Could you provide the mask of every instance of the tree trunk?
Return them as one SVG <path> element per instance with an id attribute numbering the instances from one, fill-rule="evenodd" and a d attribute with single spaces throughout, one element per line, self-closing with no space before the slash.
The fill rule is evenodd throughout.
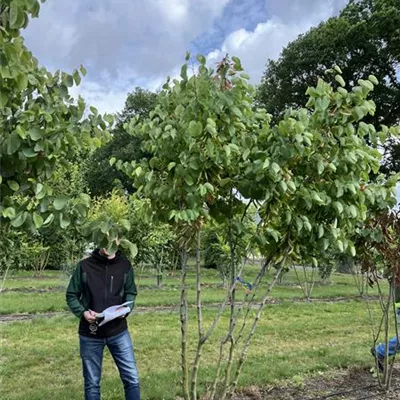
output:
<path id="1" fill-rule="evenodd" d="M 181 358 L 182 380 L 182 387 L 184 400 L 190 400 L 189 388 L 188 373 L 187 346 L 187 339 L 188 317 L 187 292 L 186 288 L 187 258 L 187 253 L 185 248 L 182 248 L 181 253 L 181 288 L 180 311 L 181 333 Z"/>

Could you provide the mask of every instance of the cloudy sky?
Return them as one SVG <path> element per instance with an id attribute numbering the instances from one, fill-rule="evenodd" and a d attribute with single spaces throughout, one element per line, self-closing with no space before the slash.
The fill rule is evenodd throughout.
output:
<path id="1" fill-rule="evenodd" d="M 51 70 L 61 69 L 71 71 L 83 64 L 89 72 L 78 89 L 74 89 L 74 94 L 80 92 L 88 103 L 95 106 L 102 112 L 116 112 L 122 109 L 128 92 L 137 86 L 153 90 L 160 88 L 168 75 L 177 75 L 188 49 L 194 55 L 201 53 L 208 56 L 209 62 L 213 63 L 226 53 L 240 57 L 245 68 L 256 84 L 260 78 L 268 58 L 277 58 L 282 48 L 299 34 L 322 21 L 338 13 L 348 0 L 67 0 L 48 0 L 42 5 L 39 19 L 32 20 L 24 34 L 28 46 L 41 63 Z"/>

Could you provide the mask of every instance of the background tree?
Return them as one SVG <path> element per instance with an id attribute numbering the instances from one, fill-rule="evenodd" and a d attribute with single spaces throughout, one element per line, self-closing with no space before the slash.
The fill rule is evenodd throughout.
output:
<path id="1" fill-rule="evenodd" d="M 133 188 L 127 176 L 110 165 L 109 160 L 113 157 L 125 161 L 132 159 L 138 161 L 145 155 L 140 146 L 140 139 L 129 135 L 123 128 L 123 124 L 135 116 L 142 120 L 149 115 L 150 111 L 154 108 L 157 100 L 157 94 L 139 87 L 136 87 L 134 91 L 128 94 L 124 109 L 117 116 L 116 125 L 112 132 L 112 138 L 108 143 L 94 151 L 85 163 L 84 171 L 85 179 L 89 188 L 90 192 L 93 196 L 101 196 L 111 192 L 113 188 L 122 188 L 129 193 L 133 193 Z"/>
<path id="2" fill-rule="evenodd" d="M 306 87 L 316 85 L 318 78 L 323 76 L 325 70 L 337 64 L 342 70 L 342 76 L 349 88 L 354 87 L 359 79 L 365 79 L 371 74 L 377 78 L 379 83 L 371 94 L 371 98 L 376 104 L 375 114 L 367 117 L 366 121 L 379 128 L 380 124 L 393 125 L 400 121 L 400 77 L 399 73 L 400 53 L 400 0 L 351 0 L 338 16 L 330 19 L 300 36 L 283 50 L 278 60 L 269 60 L 258 90 L 257 99 L 260 105 L 264 106 L 277 120 L 289 107 L 298 108 L 307 102 Z M 399 161 L 387 164 L 391 170 L 399 171 Z M 389 142 L 386 150 L 390 152 L 391 147 Z M 398 156 L 398 151 L 391 154 Z"/>
<path id="3" fill-rule="evenodd" d="M 0 57 L 1 61 L 0 74 L 0 152 L 1 171 L 0 180 L 1 202 L 1 223 L 11 223 L 12 227 L 19 229 L 29 229 L 33 232 L 55 220 L 63 229 L 71 224 L 71 216 L 79 218 L 85 216 L 88 204 L 88 198 L 84 196 L 71 201 L 67 197 L 54 195 L 50 184 L 56 168 L 68 168 L 68 161 L 83 149 L 98 147 L 107 136 L 107 123 L 112 124 L 113 117 L 106 114 L 103 120 L 94 107 L 85 117 L 86 105 L 80 96 L 76 102 L 68 93 L 69 88 L 80 83 L 82 75 L 86 73 L 83 67 L 73 71 L 72 75 L 58 71 L 53 74 L 42 67 L 25 46 L 19 29 L 27 27 L 29 16 L 37 17 L 40 9 L 39 2 L 35 0 L 19 1 L 4 0 L 0 6 Z"/>

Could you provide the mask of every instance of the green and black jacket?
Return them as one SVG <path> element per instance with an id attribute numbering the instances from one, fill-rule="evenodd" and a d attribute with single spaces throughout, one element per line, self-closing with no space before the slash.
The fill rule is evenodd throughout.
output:
<path id="1" fill-rule="evenodd" d="M 95 332 L 89 328 L 89 324 L 83 316 L 84 311 L 90 309 L 99 313 L 108 307 L 120 304 L 129 301 L 135 301 L 137 293 L 134 277 L 134 272 L 130 262 L 118 251 L 113 259 L 109 259 L 101 254 L 97 248 L 90 257 L 79 262 L 71 278 L 66 294 L 66 301 L 71 311 L 80 319 L 79 330 L 79 334 L 86 336 L 99 337 L 103 338 L 113 336 L 120 333 L 127 328 L 127 323 L 125 318 L 118 318 L 109 322 L 98 328 Z M 131 307 L 132 310 L 134 302 Z"/>

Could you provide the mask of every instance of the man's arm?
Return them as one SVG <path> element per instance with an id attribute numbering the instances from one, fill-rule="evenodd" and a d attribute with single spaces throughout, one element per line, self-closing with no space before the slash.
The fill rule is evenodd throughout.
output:
<path id="1" fill-rule="evenodd" d="M 124 302 L 131 301 L 134 303 L 130 306 L 131 310 L 133 310 L 135 303 L 135 299 L 137 294 L 137 290 L 135 282 L 134 273 L 132 266 L 129 270 L 126 282 L 125 281 L 124 296 Z"/>
<path id="2" fill-rule="evenodd" d="M 80 300 L 83 289 L 82 276 L 81 266 L 79 262 L 76 268 L 69 283 L 66 293 L 66 301 L 70 310 L 75 315 L 80 319 L 85 311 L 85 309 Z"/>

